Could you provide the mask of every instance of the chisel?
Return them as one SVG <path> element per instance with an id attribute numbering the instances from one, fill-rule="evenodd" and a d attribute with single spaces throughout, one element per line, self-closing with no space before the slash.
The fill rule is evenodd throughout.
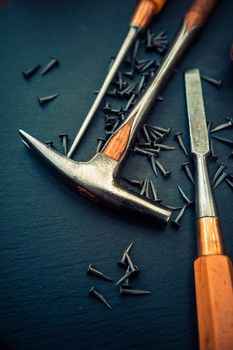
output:
<path id="1" fill-rule="evenodd" d="M 66 157 L 71 157 L 82 138 L 86 130 L 99 106 L 105 94 L 126 54 L 137 36 L 139 32 L 146 28 L 153 16 L 159 13 L 165 4 L 166 0 L 140 0 L 132 18 L 129 28 L 129 31 L 121 48 L 114 62 L 109 71 L 99 92 L 81 127 L 76 136 Z"/>
<path id="2" fill-rule="evenodd" d="M 196 227 L 197 235 L 198 257 L 194 263 L 197 312 L 200 350 L 233 350 L 233 272 L 231 260 L 225 254 L 219 220 L 212 189 L 208 174 L 207 161 L 210 151 L 201 84 L 199 69 L 194 69 L 185 72 L 185 84 L 188 116 L 191 145 L 191 152 L 194 159 L 196 171 Z"/>

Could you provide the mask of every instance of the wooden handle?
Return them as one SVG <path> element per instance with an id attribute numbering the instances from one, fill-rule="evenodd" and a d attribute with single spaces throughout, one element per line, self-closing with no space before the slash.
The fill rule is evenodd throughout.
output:
<path id="1" fill-rule="evenodd" d="M 160 12 L 164 5 L 166 1 L 167 0 L 141 0 L 138 5 L 135 11 L 130 24 L 133 26 L 141 27 L 139 28 L 144 29 L 148 24 L 152 17 Z"/>
<path id="2" fill-rule="evenodd" d="M 197 310 L 199 338 L 199 344 L 200 350 L 233 350 L 233 275 L 232 264 L 229 258 L 223 255 L 211 255 L 209 256 L 202 256 L 197 259 L 194 264 Z"/>
<path id="3" fill-rule="evenodd" d="M 195 0 L 185 16 L 186 25 L 186 29 L 189 30 L 196 26 L 203 25 L 206 21 L 210 13 L 213 9 L 217 2 L 217 0 Z"/>
<path id="4" fill-rule="evenodd" d="M 107 143 L 103 149 L 102 152 L 104 155 L 114 160 L 118 161 L 121 157 L 127 150 L 128 146 L 128 142 L 130 137 L 130 133 L 132 128 L 133 122 L 135 117 L 133 116 L 116 131 Z"/>

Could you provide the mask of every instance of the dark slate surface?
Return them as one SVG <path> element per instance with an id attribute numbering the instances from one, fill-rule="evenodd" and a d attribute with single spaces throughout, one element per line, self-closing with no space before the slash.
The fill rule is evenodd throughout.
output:
<path id="1" fill-rule="evenodd" d="M 196 256 L 194 209 L 188 209 L 179 232 L 169 225 L 162 230 L 157 224 L 95 205 L 75 193 L 55 176 L 23 146 L 17 132 L 20 127 L 43 140 L 52 139 L 60 151 L 59 132 L 67 132 L 73 138 L 94 98 L 93 90 L 100 87 L 108 65 L 109 57 L 117 52 L 126 33 L 127 24 L 135 6 L 134 0 L 100 1 L 38 1 L 22 0 L 13 2 L 12 6 L 0 8 L 1 78 L 0 109 L 1 121 L 1 228 L 0 339 L 9 349 L 26 350 L 67 350 L 106 349 L 110 350 L 141 349 L 197 349 L 197 335 L 193 270 L 193 262 Z M 222 1 L 219 5 L 196 44 L 191 49 L 163 92 L 165 102 L 157 102 L 149 118 L 149 123 L 172 127 L 173 132 L 183 130 L 185 143 L 189 144 L 184 94 L 183 69 L 199 67 L 203 74 L 222 79 L 224 83 L 221 89 L 203 82 L 207 118 L 215 121 L 216 125 L 232 114 L 233 69 L 229 57 L 229 47 L 232 40 L 232 1 Z M 115 265 L 123 250 L 131 241 L 136 242 L 131 254 L 142 271 L 134 285 L 153 291 L 151 296 L 134 299 L 120 297 L 117 288 L 112 284 L 95 279 L 84 272 L 90 261 L 116 280 L 123 272 Z M 165 181 L 160 177 L 157 182 L 161 198 L 172 204 L 182 204 L 175 184 L 181 184 L 186 192 L 193 196 L 193 188 L 179 167 L 187 159 L 180 150 L 163 154 L 161 160 L 173 173 L 171 179 Z M 224 183 L 215 190 L 228 254 L 233 259 L 232 228 L 232 190 Z M 165 29 L 172 38 L 181 19 L 191 1 L 168 1 L 167 6 L 151 26 L 156 32 Z M 103 135 L 103 121 L 98 113 L 76 157 L 81 160 L 87 160 L 94 154 L 97 136 Z M 45 65 L 53 54 L 61 60 L 61 66 L 42 79 L 38 73 L 27 83 L 19 72 L 38 63 Z M 141 178 L 147 176 L 155 181 L 148 162 L 140 156 L 130 157 L 123 170 L 124 175 Z M 88 290 L 93 283 L 106 296 L 113 306 L 113 311 L 109 310 L 88 296 Z M 215 149 L 221 161 L 227 164 L 232 172 L 232 161 L 228 157 L 231 148 L 215 142 Z M 37 103 L 36 97 L 58 92 L 60 96 L 43 110 Z M 232 130 L 226 130 L 220 134 L 232 138 Z M 210 163 L 211 175 L 216 171 L 216 163 Z M 171 136 L 168 143 L 176 144 Z"/>

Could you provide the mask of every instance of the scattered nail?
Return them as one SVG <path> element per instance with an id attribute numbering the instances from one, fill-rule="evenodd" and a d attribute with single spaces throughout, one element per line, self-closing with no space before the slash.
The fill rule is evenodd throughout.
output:
<path id="1" fill-rule="evenodd" d="M 165 169 L 161 163 L 157 160 L 155 160 L 155 162 L 157 166 L 165 178 L 166 177 L 167 177 L 171 175 L 171 171 L 169 171 L 165 170 Z"/>
<path id="2" fill-rule="evenodd" d="M 107 281 L 108 281 L 112 282 L 112 279 L 103 273 L 97 270 L 90 264 L 88 267 L 87 272 L 88 273 L 96 276 Z"/>
<path id="3" fill-rule="evenodd" d="M 99 300 L 104 304 L 111 310 L 112 310 L 112 307 L 111 306 L 104 297 L 103 295 L 98 292 L 97 291 L 94 286 L 92 286 L 89 292 L 90 295 L 92 295 Z"/>
<path id="4" fill-rule="evenodd" d="M 158 177 L 157 168 L 155 161 L 155 156 L 153 155 L 148 158 L 150 160 L 152 169 L 156 177 Z"/>
<path id="5" fill-rule="evenodd" d="M 132 274 L 132 273 L 131 269 L 130 271 L 125 273 L 116 283 L 116 286 L 120 284 L 125 280 L 129 278 Z"/>
<path id="6" fill-rule="evenodd" d="M 214 187 L 213 185 L 213 189 L 217 189 L 216 188 L 224 179 L 228 174 L 227 173 L 224 169 L 221 174 L 217 179 L 215 182 Z"/>
<path id="7" fill-rule="evenodd" d="M 155 202 L 161 202 L 161 200 L 159 199 L 157 190 L 153 182 L 150 180 L 151 190 L 152 190 L 153 198 Z"/>
<path id="8" fill-rule="evenodd" d="M 64 152 L 64 155 L 67 155 L 68 151 L 68 135 L 66 134 L 60 134 L 59 136 L 61 139 Z"/>
<path id="9" fill-rule="evenodd" d="M 177 185 L 177 187 L 183 199 L 184 199 L 188 206 L 194 203 L 193 202 L 193 201 L 188 198 L 188 196 L 187 196 L 179 185 Z"/>
<path id="10" fill-rule="evenodd" d="M 142 190 L 141 188 L 140 195 L 144 195 L 146 188 L 147 184 L 147 180 L 144 180 L 143 183 Z"/>
<path id="11" fill-rule="evenodd" d="M 213 145 L 213 140 L 210 140 L 210 159 L 215 161 L 219 158 L 218 157 L 215 153 Z"/>
<path id="12" fill-rule="evenodd" d="M 165 144 L 161 144 L 156 142 L 155 141 L 154 146 L 161 148 L 159 149 L 168 150 L 176 150 L 176 147 L 170 146 Z"/>
<path id="13" fill-rule="evenodd" d="M 201 78 L 206 81 L 218 87 L 220 87 L 222 84 L 222 80 L 217 80 L 207 76 L 203 75 L 201 75 Z"/>
<path id="14" fill-rule="evenodd" d="M 53 148 L 53 141 L 48 141 L 44 142 L 45 144 L 52 148 Z"/>
<path id="15" fill-rule="evenodd" d="M 224 164 L 220 162 L 218 165 L 218 168 L 212 180 L 212 183 L 216 183 L 215 182 L 219 176 L 222 172 L 222 171 L 227 169 L 226 165 L 224 165 Z"/>
<path id="16" fill-rule="evenodd" d="M 128 265 L 127 264 L 126 257 L 126 253 L 129 253 L 133 245 L 133 242 L 131 242 L 129 246 L 128 246 L 124 252 L 122 257 L 120 261 L 118 261 L 118 264 L 124 266 Z"/>
<path id="17" fill-rule="evenodd" d="M 182 132 L 177 133 L 175 134 L 175 138 L 178 142 L 178 143 L 185 154 L 187 157 L 188 155 L 188 153 L 185 146 L 181 135 L 182 135 Z"/>
<path id="18" fill-rule="evenodd" d="M 54 94 L 52 95 L 43 97 L 39 97 L 37 98 L 40 105 L 42 106 L 53 100 L 60 95 L 58 94 Z"/>
<path id="19" fill-rule="evenodd" d="M 233 127 L 233 119 L 231 118 L 226 118 L 229 120 L 226 122 L 221 124 L 214 128 L 210 130 L 210 133 L 214 133 L 215 132 L 226 128 L 230 128 Z"/>
<path id="20" fill-rule="evenodd" d="M 233 181 L 232 181 L 227 177 L 225 177 L 225 180 L 227 183 L 231 188 L 232 190 L 233 188 Z"/>
<path id="21" fill-rule="evenodd" d="M 105 140 L 105 139 L 99 137 L 98 139 L 98 143 L 96 151 L 96 153 L 102 152 L 101 151 L 106 141 Z"/>
<path id="22" fill-rule="evenodd" d="M 223 143 L 228 145 L 233 146 L 233 140 L 232 140 L 225 138 L 217 136 L 213 136 L 211 137 Z"/>
<path id="23" fill-rule="evenodd" d="M 123 288 L 131 288 L 132 287 L 130 283 L 130 278 L 129 277 L 125 279 L 122 285 Z M 128 266 L 127 269 L 126 273 L 129 273 L 130 271 L 130 266 Z"/>
<path id="24" fill-rule="evenodd" d="M 33 76 L 31 75 L 33 75 L 38 71 L 41 66 L 40 64 L 39 64 L 35 66 L 30 68 L 27 70 L 22 72 L 22 74 L 26 80 L 27 80 Z"/>
<path id="25" fill-rule="evenodd" d="M 171 222 L 174 226 L 178 227 L 180 226 L 180 222 L 186 209 L 188 205 L 189 204 L 185 204 L 180 211 L 174 221 L 173 219 Z"/>
<path id="26" fill-rule="evenodd" d="M 54 67 L 59 65 L 59 63 L 58 59 L 53 56 L 52 59 L 47 65 L 41 73 L 41 77 L 42 76 L 46 74 L 53 68 L 54 68 Z"/>
<path id="27" fill-rule="evenodd" d="M 127 252 L 125 253 L 127 262 L 130 267 L 130 271 L 132 272 L 132 275 L 138 274 L 139 272 L 139 270 L 133 262 L 131 258 Z"/>
<path id="28" fill-rule="evenodd" d="M 183 164 L 182 167 L 185 171 L 188 177 L 193 184 L 195 184 L 193 176 L 189 167 L 189 164 L 191 163 L 187 162 Z"/>
<path id="29" fill-rule="evenodd" d="M 146 290 L 130 289 L 125 288 L 121 286 L 120 287 L 120 294 L 123 295 L 144 295 L 151 294 L 151 292 Z"/>

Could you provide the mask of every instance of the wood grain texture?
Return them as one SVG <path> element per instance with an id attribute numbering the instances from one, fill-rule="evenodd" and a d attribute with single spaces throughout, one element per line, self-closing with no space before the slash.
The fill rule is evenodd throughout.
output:
<path id="1" fill-rule="evenodd" d="M 125 124 L 113 134 L 109 141 L 103 149 L 102 152 L 104 155 L 114 160 L 118 161 L 126 150 L 128 143 L 130 133 L 134 119 L 134 117 L 133 117 Z"/>
<path id="2" fill-rule="evenodd" d="M 159 13 L 163 7 L 166 1 L 167 0 L 141 0 L 138 5 L 131 20 L 131 25 L 141 27 L 139 28 L 144 29 L 148 24 L 151 19 L 154 15 Z"/>
<path id="3" fill-rule="evenodd" d="M 198 256 L 218 254 L 224 254 L 223 240 L 222 237 L 219 220 L 218 217 L 203 217 L 198 220 L 196 225 L 197 229 L 197 238 Z"/>
<path id="4" fill-rule="evenodd" d="M 232 273 L 232 264 L 228 256 L 218 255 L 200 257 L 194 262 L 195 279 L 197 312 L 198 318 L 199 344 L 200 350 L 232 350 L 233 346 L 233 297 L 232 282 L 233 278 Z"/>
<path id="5" fill-rule="evenodd" d="M 201 25 L 203 25 L 206 21 L 210 13 L 213 9 L 217 2 L 217 0 L 195 0 L 185 16 L 186 26 L 187 30 L 189 30 L 196 26 Z"/>

